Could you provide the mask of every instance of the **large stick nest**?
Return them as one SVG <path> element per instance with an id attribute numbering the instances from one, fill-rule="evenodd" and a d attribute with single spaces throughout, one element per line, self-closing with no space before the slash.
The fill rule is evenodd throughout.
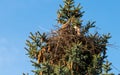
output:
<path id="1" fill-rule="evenodd" d="M 83 54 L 84 52 L 88 52 L 92 54 L 91 55 L 95 54 L 99 54 L 102 50 L 104 47 L 105 49 L 105 45 L 101 45 L 97 44 L 98 40 L 97 38 L 96 40 L 97 36 L 98 35 L 94 35 L 94 37 L 90 38 L 89 36 L 85 36 L 85 35 L 81 33 L 81 35 L 77 35 L 77 33 L 73 27 L 71 26 L 68 27 L 63 29 L 60 29 L 56 31 L 51 33 L 50 37 L 48 38 L 47 45 L 44 47 L 39 51 L 38 60 L 39 64 L 41 62 L 47 61 L 45 60 L 50 60 L 50 63 L 54 64 L 58 64 L 58 61 L 61 60 L 66 53 L 66 49 L 69 49 L 70 50 L 73 45 L 74 42 L 74 44 L 81 43 L 82 43 L 82 48 L 80 50 L 82 49 Z"/>

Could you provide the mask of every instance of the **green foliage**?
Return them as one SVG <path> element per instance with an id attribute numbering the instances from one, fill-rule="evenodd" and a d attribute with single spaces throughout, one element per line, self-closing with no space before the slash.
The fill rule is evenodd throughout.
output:
<path id="1" fill-rule="evenodd" d="M 110 67 L 112 63 L 109 63 L 109 61 L 107 59 L 105 64 L 103 64 L 102 70 L 103 68 L 103 73 L 100 75 L 115 75 L 113 73 L 109 73 L 110 70 L 111 72 L 111 68 Z"/>
<path id="2" fill-rule="evenodd" d="M 79 23 L 83 20 L 80 20 L 80 17 L 82 17 L 84 12 L 81 12 L 80 9 L 82 8 L 79 3 L 77 7 L 74 6 L 74 0 L 64 0 L 64 6 L 60 5 L 60 9 L 58 11 L 58 20 L 57 18 L 58 22 L 58 23 L 63 24 L 67 22 L 69 18 L 70 20 L 71 17 L 75 17 L 76 24 L 81 24 Z"/>
<path id="3" fill-rule="evenodd" d="M 93 22 L 87 21 L 89 22 L 85 25 L 82 24 L 82 20 L 81 19 L 83 15 L 84 12 L 81 12 L 81 8 L 82 8 L 79 3 L 75 8 L 74 4 L 74 0 L 64 0 L 64 6 L 60 5 L 60 9 L 59 9 L 57 14 L 58 14 L 57 22 L 61 25 L 63 26 L 58 29 L 59 30 L 55 30 L 55 32 L 51 32 L 50 34 L 46 35 L 46 33 L 41 34 L 39 31 L 34 34 L 32 33 L 30 33 L 29 40 L 26 40 L 26 43 L 27 47 L 25 48 L 27 51 L 28 53 L 26 54 L 30 57 L 32 64 L 35 68 L 33 71 L 35 75 L 98 75 L 103 73 L 103 69 L 106 73 L 104 74 L 106 75 L 110 69 L 111 68 L 105 68 L 105 64 L 103 67 L 104 59 L 107 58 L 106 52 L 108 43 L 108 39 L 111 37 L 110 34 L 105 35 L 101 35 L 97 32 L 93 34 L 90 34 L 90 29 L 95 27 L 95 22 Z"/>

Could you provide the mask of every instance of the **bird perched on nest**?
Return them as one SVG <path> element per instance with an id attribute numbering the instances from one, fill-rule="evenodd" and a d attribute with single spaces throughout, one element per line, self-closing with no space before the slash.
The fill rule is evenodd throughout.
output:
<path id="1" fill-rule="evenodd" d="M 75 25 L 74 28 L 78 36 L 80 36 L 80 28 L 79 27 Z"/>
<path id="2" fill-rule="evenodd" d="M 74 17 L 73 17 L 69 19 L 66 23 L 62 25 L 61 29 L 64 29 L 68 27 L 68 25 L 69 27 L 72 22 L 73 24 L 75 20 Z M 78 36 L 80 35 L 80 28 L 76 25 L 73 26 L 73 27 L 75 30 Z"/>

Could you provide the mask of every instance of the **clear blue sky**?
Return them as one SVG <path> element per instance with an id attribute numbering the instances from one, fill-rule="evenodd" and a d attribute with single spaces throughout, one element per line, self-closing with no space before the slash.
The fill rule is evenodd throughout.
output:
<path id="1" fill-rule="evenodd" d="M 26 53 L 25 48 L 24 50 L 25 45 L 25 41 L 28 37 L 29 36 L 29 32 L 34 32 L 39 30 L 41 32 L 48 32 L 56 23 L 56 13 L 59 7 L 59 3 L 60 5 L 62 2 L 62 0 L 0 0 L 0 75 L 20 75 L 24 72 L 29 72 L 33 69 L 30 62 L 29 58 L 25 55 Z M 111 40 L 110 38 L 110 43 L 114 45 L 110 47 L 109 48 L 108 53 L 108 57 L 109 61 L 113 63 L 114 66 L 120 70 L 120 38 L 119 34 L 120 22 L 120 0 L 75 0 L 76 4 L 80 2 L 83 7 L 83 9 L 85 12 L 83 19 L 85 22 L 89 20 L 92 21 L 96 21 L 96 26 L 98 27 L 98 31 L 102 34 L 102 33 L 106 33 L 110 32 L 112 36 Z M 118 74 L 118 71 L 113 67 L 112 66 L 114 74 L 115 73 Z"/>

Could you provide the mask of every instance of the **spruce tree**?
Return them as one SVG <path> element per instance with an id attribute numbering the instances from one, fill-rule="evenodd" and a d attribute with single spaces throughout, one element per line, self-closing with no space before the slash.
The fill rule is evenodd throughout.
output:
<path id="1" fill-rule="evenodd" d="M 60 8 L 57 13 L 58 17 L 57 15 L 58 28 L 49 34 L 37 32 L 34 33 L 36 34 L 30 33 L 29 39 L 30 37 L 30 39 L 26 41 L 26 45 L 27 45 L 26 49 L 28 53 L 27 53 L 31 60 L 32 64 L 35 68 L 33 71 L 35 75 L 98 75 L 103 73 L 103 65 L 105 58 L 107 58 L 106 52 L 108 43 L 108 39 L 111 37 L 110 34 L 105 34 L 101 35 L 97 32 L 93 33 L 90 33 L 90 29 L 95 27 L 95 22 L 92 22 L 88 21 L 85 26 L 83 23 L 82 17 L 84 13 L 84 11 L 81 11 L 82 8 L 80 4 L 79 3 L 76 7 L 74 4 L 74 0 L 64 0 L 64 6 L 60 5 Z"/>
<path id="2" fill-rule="evenodd" d="M 113 64 L 108 62 L 110 61 L 106 60 L 105 62 L 107 63 L 103 64 L 103 73 L 100 75 L 115 75 L 113 73 L 109 73 L 110 70 L 111 72 L 111 67 L 109 67 Z"/>

